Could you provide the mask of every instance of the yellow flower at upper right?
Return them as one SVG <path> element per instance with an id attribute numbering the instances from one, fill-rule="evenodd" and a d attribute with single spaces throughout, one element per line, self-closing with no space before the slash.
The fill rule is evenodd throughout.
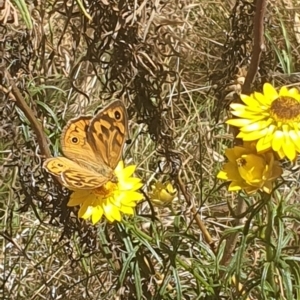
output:
<path id="1" fill-rule="evenodd" d="M 244 141 L 257 141 L 256 148 L 259 153 L 272 149 L 277 153 L 280 159 L 286 157 L 293 162 L 300 151 L 300 92 L 295 88 L 288 89 L 284 86 L 277 92 L 275 88 L 269 83 L 265 83 L 263 87 L 263 93 L 255 92 L 249 96 L 247 95 L 240 95 L 241 99 L 245 104 L 232 103 L 230 106 L 232 114 L 238 118 L 226 120 L 226 123 L 238 127 L 241 132 L 236 136 Z"/>

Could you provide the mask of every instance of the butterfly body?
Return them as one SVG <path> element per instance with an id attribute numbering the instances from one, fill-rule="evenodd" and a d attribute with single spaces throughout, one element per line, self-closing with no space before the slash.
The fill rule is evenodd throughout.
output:
<path id="1" fill-rule="evenodd" d="M 128 122 L 125 105 L 119 100 L 113 102 L 97 113 L 94 117 L 90 116 L 81 116 L 69 121 L 63 130 L 61 138 L 62 151 L 65 157 L 56 157 L 45 160 L 43 167 L 50 173 L 60 178 L 63 184 L 70 189 L 91 189 L 99 187 L 109 181 L 116 182 L 114 171 L 121 157 L 128 129 Z"/>

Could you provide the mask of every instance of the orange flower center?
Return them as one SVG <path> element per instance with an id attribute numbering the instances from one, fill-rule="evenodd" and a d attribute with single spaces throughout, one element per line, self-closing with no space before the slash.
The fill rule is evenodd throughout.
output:
<path id="1" fill-rule="evenodd" d="M 291 122 L 289 121 L 299 122 L 300 120 L 300 103 L 295 99 L 291 97 L 285 96 L 281 96 L 272 102 L 270 110 L 270 116 L 276 120 L 276 121 L 285 122 Z"/>
<path id="2" fill-rule="evenodd" d="M 236 161 L 238 167 L 242 167 L 246 165 L 247 163 L 246 159 L 244 158 L 238 158 Z"/>
<path id="3" fill-rule="evenodd" d="M 117 189 L 117 184 L 109 181 L 104 185 L 95 189 L 95 194 L 99 195 L 102 198 L 107 198 L 113 195 L 115 190 Z"/>

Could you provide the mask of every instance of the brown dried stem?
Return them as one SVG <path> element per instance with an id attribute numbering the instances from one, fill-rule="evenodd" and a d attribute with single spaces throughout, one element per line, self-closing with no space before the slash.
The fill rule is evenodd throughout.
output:
<path id="1" fill-rule="evenodd" d="M 244 84 L 242 88 L 242 94 L 250 94 L 251 89 L 251 85 L 254 80 L 257 73 L 260 61 L 261 53 L 264 48 L 264 17 L 266 9 L 267 4 L 267 0 L 261 0 L 256 2 L 256 9 L 254 17 L 253 42 L 253 47 L 251 59 L 249 69 L 246 76 Z M 224 254 L 220 263 L 226 266 L 230 261 L 233 252 L 236 247 L 236 245 L 238 238 L 238 233 L 232 233 L 226 241 L 225 249 L 224 250 Z M 246 204 L 244 200 L 238 197 L 238 203 L 235 214 L 237 217 L 234 223 L 235 226 L 241 225 L 242 221 L 239 217 L 246 209 Z M 238 144 L 237 140 L 235 144 Z"/>
<path id="2" fill-rule="evenodd" d="M 254 14 L 253 43 L 253 47 L 251 59 L 248 72 L 247 73 L 244 84 L 242 88 L 242 94 L 250 94 L 251 90 L 251 85 L 254 80 L 257 73 L 260 61 L 261 54 L 265 47 L 264 42 L 264 17 L 266 10 L 267 0 L 262 0 L 258 1 L 257 0 L 255 15 Z"/>

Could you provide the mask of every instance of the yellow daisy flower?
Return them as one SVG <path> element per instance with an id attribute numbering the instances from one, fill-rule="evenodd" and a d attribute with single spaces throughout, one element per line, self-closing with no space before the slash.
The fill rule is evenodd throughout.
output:
<path id="1" fill-rule="evenodd" d="M 283 173 L 278 161 L 274 159 L 274 155 L 271 151 L 259 154 L 256 152 L 255 143 L 246 143 L 242 146 L 237 146 L 233 148 L 229 148 L 225 150 L 225 154 L 229 161 L 229 162 L 224 165 L 223 169 L 218 173 L 217 178 L 232 182 L 227 190 L 232 191 L 237 191 L 242 189 L 249 194 L 253 193 L 260 189 L 270 194 L 272 190 L 272 184 L 276 178 L 277 178 Z"/>
<path id="2" fill-rule="evenodd" d="M 163 183 L 159 182 L 154 183 L 156 184 L 151 185 L 151 191 L 149 192 L 149 196 L 152 203 L 158 206 L 166 206 L 170 204 L 173 201 L 177 194 L 177 191 L 170 182 Z"/>
<path id="3" fill-rule="evenodd" d="M 118 180 L 118 183 L 108 182 L 99 188 L 88 190 L 77 190 L 73 192 L 67 205 L 70 206 L 75 206 L 79 205 L 81 206 L 78 213 L 78 217 L 85 219 L 91 218 L 93 224 L 97 223 L 101 218 L 104 215 L 109 222 L 117 221 L 121 221 L 121 213 L 132 215 L 134 214 L 134 208 L 139 200 L 143 199 L 143 195 L 139 192 L 137 190 L 142 187 L 141 179 L 133 177 L 132 176 L 136 168 L 137 167 L 133 165 L 125 167 L 123 161 L 120 161 L 114 172 Z"/>
<path id="4" fill-rule="evenodd" d="M 228 120 L 226 123 L 240 128 L 240 133 L 236 136 L 246 141 L 257 141 L 256 147 L 258 152 L 264 152 L 272 148 L 282 158 L 286 157 L 291 161 L 296 158 L 297 153 L 300 153 L 300 94 L 298 90 L 294 88 L 289 89 L 285 86 L 280 89 L 279 94 L 271 84 L 265 83 L 263 87 L 263 93 L 255 92 L 249 96 L 245 95 L 240 96 L 245 105 L 234 103 L 230 105 L 232 114 L 238 118 Z"/>

